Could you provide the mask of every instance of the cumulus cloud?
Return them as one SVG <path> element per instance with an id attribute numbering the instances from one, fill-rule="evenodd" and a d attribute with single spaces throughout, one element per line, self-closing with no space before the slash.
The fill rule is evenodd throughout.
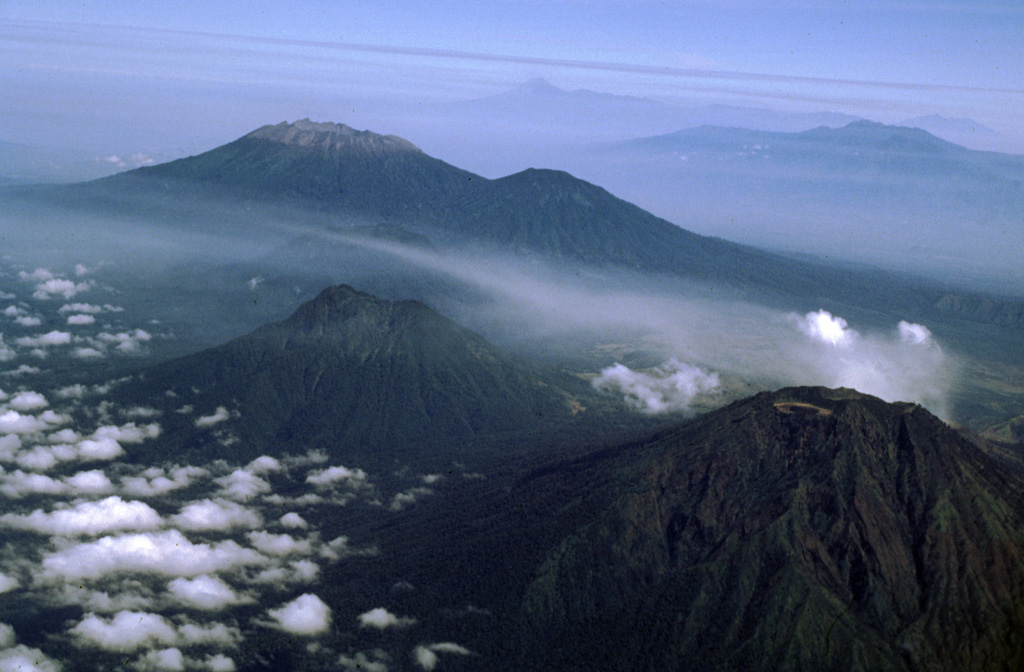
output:
<path id="1" fill-rule="evenodd" d="M 15 351 L 6 344 L 3 338 L 3 334 L 0 334 L 0 362 L 7 362 L 13 360 L 17 356 Z"/>
<path id="2" fill-rule="evenodd" d="M 72 338 L 70 333 L 54 330 L 38 336 L 22 337 L 15 340 L 16 344 L 23 347 L 52 347 L 66 345 L 71 343 Z"/>
<path id="3" fill-rule="evenodd" d="M 102 332 L 96 336 L 97 343 L 113 347 L 119 352 L 123 354 L 134 354 L 140 352 L 144 344 L 152 339 L 152 335 L 141 329 L 136 329 L 130 332 L 121 332 L 113 334 L 106 332 Z"/>
<path id="4" fill-rule="evenodd" d="M 62 668 L 60 664 L 46 656 L 41 650 L 20 645 L 0 651 L 0 672 L 59 672 Z"/>
<path id="5" fill-rule="evenodd" d="M 180 512 L 171 518 L 172 524 L 182 529 L 192 531 L 224 531 L 236 528 L 254 528 L 262 526 L 263 520 L 259 513 L 232 501 L 217 498 L 199 501 L 190 503 L 183 507 Z"/>
<path id="6" fill-rule="evenodd" d="M 146 612 L 123 610 L 108 619 L 93 613 L 87 615 L 68 632 L 82 644 L 99 648 L 106 651 L 121 653 L 130 653 L 142 649 L 162 646 L 168 647 L 206 645 L 233 646 L 242 638 L 238 629 L 217 623 L 205 625 L 199 625 L 189 622 L 177 625 L 160 615 Z"/>
<path id="7" fill-rule="evenodd" d="M 295 512 L 290 512 L 283 515 L 278 521 L 285 527 L 293 529 L 304 529 L 308 527 L 308 522 Z"/>
<path id="8" fill-rule="evenodd" d="M 320 598 L 313 594 L 308 593 L 300 596 L 277 609 L 270 609 L 267 613 L 276 627 L 288 633 L 306 636 L 313 636 L 326 632 L 330 626 L 331 620 L 331 610 Z"/>
<path id="9" fill-rule="evenodd" d="M 47 512 L 37 509 L 29 514 L 22 515 L 9 513 L 0 516 L 0 524 L 10 527 L 50 535 L 70 536 L 87 535 L 93 536 L 116 531 L 135 530 L 153 530 L 162 526 L 163 520 L 156 511 L 144 503 L 135 501 L 125 501 L 116 495 L 96 502 L 80 502 L 69 508 Z"/>
<path id="10" fill-rule="evenodd" d="M 10 408 L 20 412 L 38 410 L 47 407 L 49 403 L 44 395 L 31 391 L 25 391 L 14 396 L 7 404 Z"/>
<path id="11" fill-rule="evenodd" d="M 234 660 L 222 654 L 216 654 L 206 658 L 202 663 L 201 667 L 212 672 L 235 672 L 237 668 Z"/>
<path id="12" fill-rule="evenodd" d="M 825 309 L 808 313 L 797 321 L 798 327 L 808 338 L 840 348 L 849 347 L 860 336 L 857 332 L 849 329 L 846 319 L 834 316 Z"/>
<path id="13" fill-rule="evenodd" d="M 923 325 L 913 323 L 909 323 L 901 320 L 898 324 L 898 330 L 901 342 L 908 345 L 930 345 L 934 344 L 931 331 Z"/>
<path id="14" fill-rule="evenodd" d="M 186 577 L 217 573 L 240 567 L 264 564 L 266 559 L 256 551 L 243 548 L 231 540 L 211 544 L 190 542 L 179 530 L 168 530 L 162 532 L 129 534 L 102 538 L 94 541 L 68 546 L 47 555 L 42 560 L 42 578 L 46 580 L 75 580 L 100 577 L 124 572 Z"/>
<path id="15" fill-rule="evenodd" d="M 721 386 L 717 373 L 708 373 L 698 367 L 682 363 L 672 358 L 649 372 L 635 371 L 619 363 L 604 369 L 592 383 L 598 390 L 606 390 L 622 394 L 628 403 L 644 413 L 653 414 L 668 412 L 687 412 L 699 397 L 711 394 Z"/>
<path id="16" fill-rule="evenodd" d="M 104 494 L 113 491 L 113 484 L 103 471 L 96 469 L 79 472 L 65 479 L 64 482 L 71 491 L 75 494 Z"/>
<path id="17" fill-rule="evenodd" d="M 377 651 L 372 659 L 363 652 L 357 652 L 353 655 L 340 655 L 337 661 L 337 665 L 341 668 L 353 672 L 388 672 L 388 667 L 385 660 L 381 659 L 385 655 L 382 651 Z"/>
<path id="18" fill-rule="evenodd" d="M 53 277 L 37 284 L 32 297 L 41 300 L 47 300 L 56 295 L 60 296 L 66 299 L 70 299 L 78 294 L 89 290 L 92 286 L 91 282 L 85 282 L 77 283 L 71 280 Z"/>
<path id="19" fill-rule="evenodd" d="M 315 486 L 324 488 L 328 488 L 338 484 L 342 484 L 352 487 L 357 487 L 366 482 L 367 474 L 361 469 L 350 469 L 343 466 L 332 466 L 326 469 L 313 472 L 307 476 L 306 482 Z"/>
<path id="20" fill-rule="evenodd" d="M 406 507 L 412 505 L 420 498 L 431 495 L 435 492 L 431 488 L 423 487 L 414 487 L 394 495 L 389 505 L 389 509 L 393 511 L 400 511 Z"/>
<path id="21" fill-rule="evenodd" d="M 242 469 L 237 469 L 226 476 L 215 479 L 215 483 L 221 487 L 217 495 L 239 501 L 246 501 L 263 494 L 270 493 L 272 489 L 270 483 L 249 471 Z"/>
<path id="22" fill-rule="evenodd" d="M 389 628 L 400 628 L 409 627 L 416 624 L 416 619 L 409 617 L 399 617 L 384 608 L 379 607 L 363 613 L 357 617 L 361 628 L 369 627 L 381 630 Z"/>
<path id="23" fill-rule="evenodd" d="M 95 318 L 93 315 L 85 314 L 75 314 L 68 316 L 66 323 L 70 326 L 80 326 L 91 325 L 95 323 Z"/>
<path id="24" fill-rule="evenodd" d="M 177 578 L 168 583 L 168 592 L 179 602 L 189 607 L 209 611 L 219 610 L 251 601 L 251 600 L 238 595 L 231 586 L 218 577 L 202 574 L 193 579 Z"/>
<path id="25" fill-rule="evenodd" d="M 822 384 L 832 387 L 848 387 L 891 401 L 908 401 L 920 403 L 941 416 L 947 413 L 947 395 L 954 365 L 945 355 L 926 326 L 905 321 L 899 322 L 894 333 L 888 334 L 863 335 L 852 329 L 843 318 L 832 315 L 826 311 L 817 311 L 800 318 L 791 315 L 792 320 L 816 349 L 804 353 L 805 366 Z"/>
<path id="26" fill-rule="evenodd" d="M 434 670 L 439 662 L 437 653 L 446 653 L 462 655 L 471 655 L 471 651 L 457 644 L 449 642 L 442 642 L 433 644 L 416 646 L 412 655 L 414 661 L 423 669 L 429 671 Z"/>
<path id="27" fill-rule="evenodd" d="M 185 658 L 180 649 L 174 647 L 170 648 L 155 650 L 146 652 L 142 657 L 133 663 L 133 668 L 142 672 L 180 672 L 186 669 L 185 662 Z"/>
<path id="28" fill-rule="evenodd" d="M 194 421 L 195 426 L 201 429 L 208 428 L 226 421 L 233 416 L 224 406 L 218 406 L 211 415 L 201 416 Z"/>
<path id="29" fill-rule="evenodd" d="M 275 534 L 262 531 L 255 531 L 247 533 L 247 538 L 252 546 L 264 554 L 281 557 L 298 554 L 303 556 L 312 552 L 312 546 L 310 540 L 298 540 L 287 534 Z"/>
<path id="30" fill-rule="evenodd" d="M 161 496 L 174 491 L 186 488 L 193 484 L 195 479 L 209 476 L 209 472 L 203 468 L 191 466 L 173 468 L 169 472 L 159 467 L 150 467 L 135 476 L 126 476 L 121 479 L 121 487 L 126 494 L 137 497 L 150 497 Z"/>
<path id="31" fill-rule="evenodd" d="M 246 465 L 245 470 L 255 474 L 262 474 L 278 472 L 283 469 L 283 465 L 276 458 L 266 455 L 262 455 Z"/>
<path id="32" fill-rule="evenodd" d="M 0 571 L 0 594 L 12 591 L 20 587 L 20 583 L 16 578 L 12 577 Z"/>
<path id="33" fill-rule="evenodd" d="M 144 648 L 160 645 L 170 645 L 175 643 L 178 637 L 175 627 L 160 615 L 145 612 L 121 611 L 108 620 L 94 614 L 89 614 L 68 632 L 82 643 L 112 652 L 128 653 Z"/>

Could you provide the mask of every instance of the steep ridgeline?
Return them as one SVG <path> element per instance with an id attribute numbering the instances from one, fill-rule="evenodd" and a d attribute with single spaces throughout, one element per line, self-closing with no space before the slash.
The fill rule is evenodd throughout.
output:
<path id="1" fill-rule="evenodd" d="M 167 440 L 174 450 L 247 460 L 264 452 L 303 451 L 313 447 L 325 449 L 336 457 L 370 457 L 386 461 L 425 453 L 449 458 L 483 441 L 494 447 L 528 437 L 540 442 L 542 435 L 587 414 L 583 406 L 601 399 L 583 379 L 544 372 L 528 363 L 509 356 L 418 301 L 389 302 L 344 286 L 330 287 L 280 322 L 267 325 L 223 345 L 148 369 L 140 380 L 119 390 L 135 402 L 166 408 Z M 188 414 L 171 412 L 186 405 L 194 410 Z"/>
<path id="2" fill-rule="evenodd" d="M 510 499 L 557 511 L 565 526 L 526 580 L 516 641 L 507 653 L 520 656 L 513 668 L 556 670 L 1019 670 L 1024 664 L 1024 523 L 1021 480 L 998 467 L 982 450 L 917 405 L 887 403 L 852 391 L 802 388 L 757 394 L 655 438 L 541 470 L 520 482 Z M 512 518 L 530 520 L 529 511 Z"/>

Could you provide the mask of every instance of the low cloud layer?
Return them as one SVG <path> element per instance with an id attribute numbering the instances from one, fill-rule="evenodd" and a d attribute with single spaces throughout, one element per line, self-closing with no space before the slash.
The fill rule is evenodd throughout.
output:
<path id="1" fill-rule="evenodd" d="M 721 384 L 716 373 L 708 373 L 697 367 L 683 364 L 672 358 L 649 372 L 638 372 L 618 363 L 603 370 L 593 383 L 596 388 L 622 394 L 628 403 L 644 413 L 653 414 L 668 412 L 688 412 L 698 397 L 712 394 Z"/>

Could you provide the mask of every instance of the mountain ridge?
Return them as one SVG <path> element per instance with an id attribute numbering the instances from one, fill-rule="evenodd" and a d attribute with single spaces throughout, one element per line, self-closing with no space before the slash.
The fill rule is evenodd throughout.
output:
<path id="1" fill-rule="evenodd" d="M 521 626 L 534 633 L 530 655 L 519 664 L 536 669 L 673 669 L 687 661 L 707 670 L 870 669 L 1018 669 L 1023 662 L 1024 584 L 1024 512 L 1017 499 L 1024 485 L 973 444 L 916 404 L 890 404 L 849 389 L 790 388 L 759 394 L 602 457 L 548 468 L 521 484 L 526 492 L 551 487 L 574 472 L 588 473 L 575 487 L 591 482 L 600 492 L 573 508 L 579 518 L 537 565 L 522 600 Z"/>

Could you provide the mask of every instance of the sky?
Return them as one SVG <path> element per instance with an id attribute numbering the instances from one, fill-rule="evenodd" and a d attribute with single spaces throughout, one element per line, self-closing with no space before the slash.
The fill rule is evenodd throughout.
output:
<path id="1" fill-rule="evenodd" d="M 492 96 L 538 76 L 559 87 L 647 97 L 676 105 L 723 103 L 790 111 L 840 111 L 889 123 L 924 114 L 971 118 L 1002 133 L 1020 135 L 1024 113 L 1024 5 L 1011 0 L 957 1 L 838 2 L 727 0 L 719 2 L 663 2 L 627 0 L 556 0 L 325 2 L 206 2 L 3 0 L 0 11 L 0 140 L 160 159 L 202 151 L 231 140 L 263 124 L 305 118 L 387 124 L 387 105 L 425 105 Z"/>

